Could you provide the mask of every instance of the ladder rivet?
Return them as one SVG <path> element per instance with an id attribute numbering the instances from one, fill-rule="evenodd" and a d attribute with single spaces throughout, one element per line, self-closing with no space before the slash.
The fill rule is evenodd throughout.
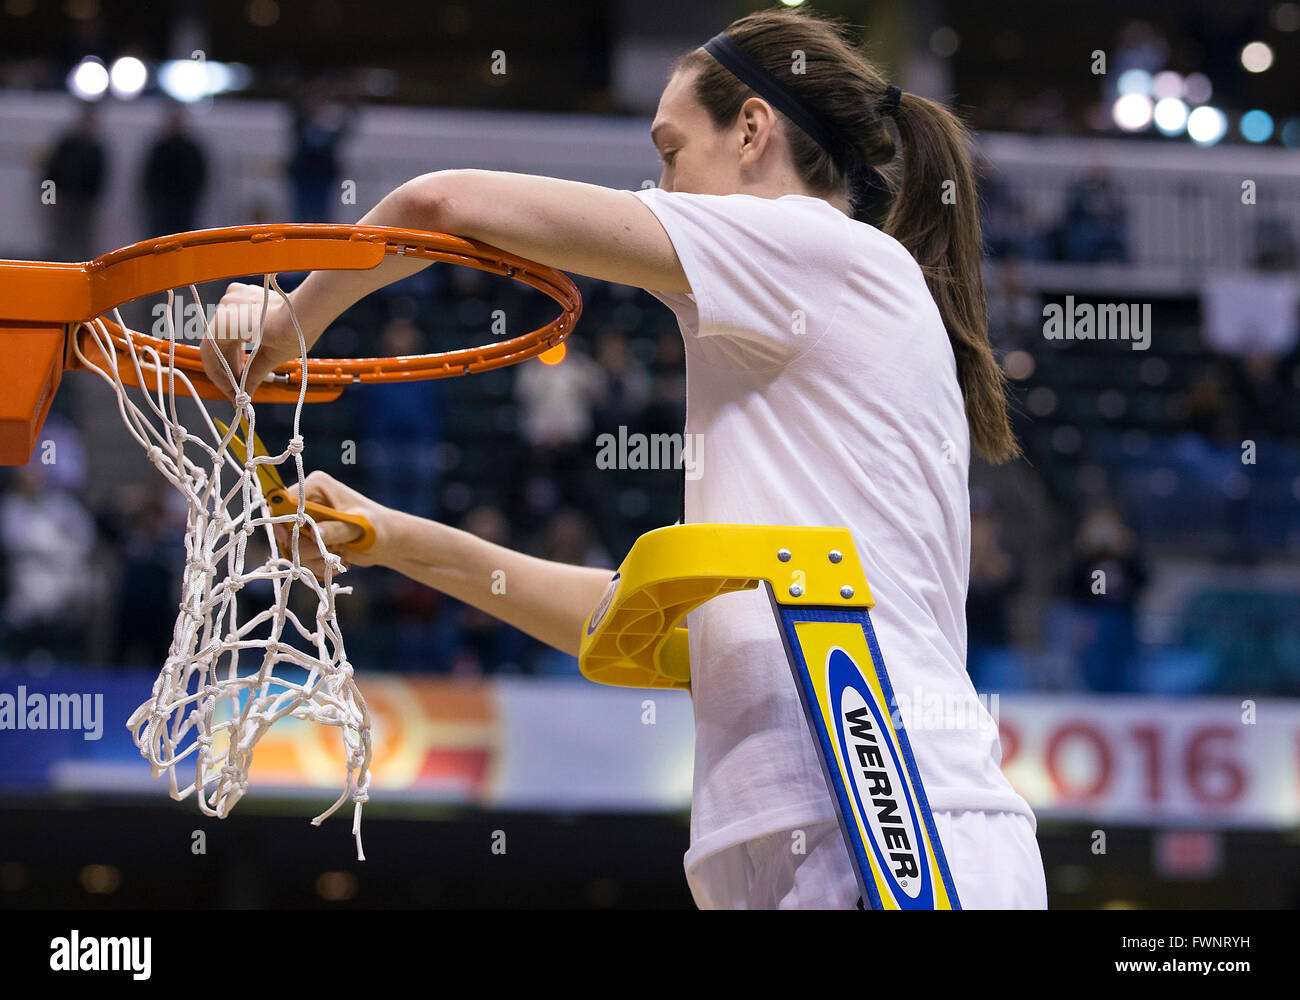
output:
<path id="1" fill-rule="evenodd" d="M 848 585 L 841 586 L 840 593 L 841 597 L 848 600 L 854 596 L 854 590 L 852 586 Z"/>
<path id="2" fill-rule="evenodd" d="M 843 557 L 842 553 L 838 550 L 833 549 L 829 553 L 828 557 L 831 563 L 836 564 L 840 563 Z"/>
<path id="3" fill-rule="evenodd" d="M 782 548 L 778 550 L 777 556 L 780 561 L 785 562 L 789 562 L 792 556 L 790 550 Z"/>
<path id="4" fill-rule="evenodd" d="M 792 597 L 800 597 L 803 593 L 803 587 L 798 584 L 792 584 L 789 588 L 789 592 Z"/>

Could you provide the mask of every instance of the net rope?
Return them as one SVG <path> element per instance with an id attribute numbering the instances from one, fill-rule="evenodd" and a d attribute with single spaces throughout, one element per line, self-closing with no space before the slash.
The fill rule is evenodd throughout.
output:
<path id="1" fill-rule="evenodd" d="M 246 386 L 247 363 L 239 379 L 230 428 L 223 435 L 186 374 L 174 368 L 176 289 L 168 291 L 165 319 L 167 351 L 127 336 L 125 357 L 119 357 L 102 317 L 80 325 L 71 338 L 78 359 L 114 389 L 125 427 L 186 502 L 185 559 L 178 614 L 169 651 L 149 697 L 126 722 L 134 741 L 156 777 L 166 772 L 171 798 L 181 801 L 193 793 L 203 814 L 224 819 L 247 791 L 255 747 L 273 724 L 287 717 L 341 729 L 346 757 L 346 784 L 338 800 L 311 821 L 317 826 L 351 798 L 358 860 L 364 860 L 361 836 L 362 807 L 369 795 L 372 749 L 369 711 L 354 678 L 337 616 L 336 600 L 352 590 L 335 582 L 343 561 L 327 550 L 306 511 L 300 418 L 307 387 L 304 365 L 288 445 L 277 455 L 255 455 L 256 413 Z M 294 475 L 281 477 L 298 487 L 296 512 L 272 517 L 259 484 L 259 466 L 292 466 Z M 285 306 L 298 337 L 300 358 L 306 361 L 306 341 L 291 303 L 272 273 L 264 276 L 261 311 L 252 333 L 250 361 L 260 347 L 260 334 L 274 293 Z M 196 286 L 188 286 L 204 320 L 204 338 L 225 335 L 220 312 L 206 313 Z M 203 421 L 201 432 L 188 431 L 178 416 L 178 397 L 192 399 Z M 302 546 L 313 546 L 325 565 L 321 579 L 301 563 Z M 257 533 L 265 537 L 269 555 L 259 564 L 248 543 Z M 141 388 L 133 399 L 119 372 L 129 363 Z M 227 448 L 237 433 L 246 441 L 242 466 Z M 289 534 L 287 556 L 277 547 L 276 525 Z M 83 336 L 99 347 L 95 358 L 82 351 Z M 311 615 L 295 611 L 294 604 L 315 607 Z M 120 311 L 114 309 L 113 320 L 125 331 Z M 236 382 L 228 362 L 221 358 L 228 378 Z"/>

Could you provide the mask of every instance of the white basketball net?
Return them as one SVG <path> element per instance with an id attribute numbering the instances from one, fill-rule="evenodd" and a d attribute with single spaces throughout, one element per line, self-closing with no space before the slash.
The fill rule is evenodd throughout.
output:
<path id="1" fill-rule="evenodd" d="M 370 715 L 347 658 L 335 608 L 336 597 L 352 591 L 333 582 L 343 563 L 320 542 L 314 519 L 303 510 L 303 463 L 299 421 L 307 389 L 304 375 L 294 413 L 292 439 L 280 455 L 254 455 L 255 412 L 241 377 L 229 433 L 221 434 L 187 376 L 174 368 L 174 290 L 167 299 L 168 358 L 152 347 L 130 343 L 129 360 L 142 391 L 128 395 L 105 324 L 99 318 L 74 330 L 73 345 L 80 359 L 115 390 L 124 424 L 165 478 L 181 493 L 187 503 L 186 556 L 179 611 L 168 656 L 154 685 L 151 698 L 136 709 L 126 725 L 157 776 L 166 771 L 172 799 L 183 800 L 194 791 L 203 814 L 224 818 L 245 793 L 256 744 L 278 720 L 287 717 L 341 728 L 346 752 L 347 786 L 331 807 L 311 821 L 318 826 L 350 797 L 354 803 L 353 828 L 359 860 L 364 860 L 360 832 L 362 807 L 369 794 L 371 751 Z M 294 514 L 271 517 L 260 487 L 256 467 L 293 462 L 300 506 Z M 290 301 L 270 273 L 264 278 L 262 318 L 274 291 L 285 304 L 299 335 L 300 357 L 306 358 L 306 346 Z M 177 417 L 177 396 L 196 402 L 206 433 L 189 432 Z M 301 544 L 315 546 L 327 565 L 321 581 L 299 561 Z M 264 535 L 270 555 L 258 565 L 246 566 L 248 541 L 256 532 Z M 314 616 L 305 620 L 290 607 L 291 598 L 305 590 L 315 598 Z M 271 598 L 241 615 L 240 593 L 251 585 Z M 291 528 L 289 559 L 279 554 L 273 530 L 278 523 Z M 242 467 L 227 448 L 236 433 L 244 438 L 246 462 Z M 82 336 L 100 345 L 100 357 L 88 358 L 82 350 Z M 208 319 L 204 336 L 213 337 L 213 319 Z M 203 308 L 196 286 L 190 286 L 195 303 Z M 243 604 L 260 603 L 246 592 Z M 113 319 L 125 331 L 120 312 Z"/>

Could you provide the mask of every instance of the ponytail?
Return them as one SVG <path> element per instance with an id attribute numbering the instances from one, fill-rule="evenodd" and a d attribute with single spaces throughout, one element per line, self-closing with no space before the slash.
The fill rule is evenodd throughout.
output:
<path id="1" fill-rule="evenodd" d="M 970 137 L 961 122 L 939 103 L 911 94 L 903 94 L 893 114 L 901 146 L 900 182 L 883 228 L 909 251 L 921 267 L 950 337 L 973 445 L 985 460 L 1000 464 L 1022 455 L 1010 426 L 1006 397 L 1007 380 L 993 354 L 988 334 L 987 308 L 980 266 L 982 239 L 973 169 L 967 147 Z"/>

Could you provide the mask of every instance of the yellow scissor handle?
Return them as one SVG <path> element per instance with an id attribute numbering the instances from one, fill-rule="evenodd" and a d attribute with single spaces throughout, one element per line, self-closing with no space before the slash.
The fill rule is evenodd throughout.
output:
<path id="1" fill-rule="evenodd" d="M 287 488 L 274 465 L 262 463 L 256 466 L 257 478 L 272 516 L 282 516 L 297 512 L 297 498 Z M 361 529 L 362 537 L 355 541 L 344 543 L 343 547 L 354 551 L 366 551 L 375 543 L 377 535 L 372 523 L 365 516 L 346 513 L 308 500 L 304 504 L 304 511 L 316 521 L 338 521 L 351 524 Z M 230 443 L 230 450 L 241 466 L 247 466 L 249 459 L 248 441 L 235 434 Z M 269 454 L 254 431 L 252 435 L 252 458 Z M 213 420 L 223 437 L 229 434 L 229 427 L 219 420 Z M 248 427 L 245 420 L 241 426 L 247 436 Z"/>
<path id="2" fill-rule="evenodd" d="M 312 501 L 305 501 L 303 510 L 316 521 L 338 521 L 354 525 L 362 531 L 362 538 L 342 544 L 344 548 L 354 551 L 365 551 L 372 547 L 376 540 L 377 535 L 372 523 L 363 515 L 346 513 Z M 297 498 L 287 489 L 278 489 L 264 495 L 272 515 L 277 516 L 294 513 L 297 509 Z"/>
<path id="3" fill-rule="evenodd" d="M 784 605 L 871 608 L 874 603 L 849 530 L 843 528 L 704 524 L 686 524 L 657 529 L 640 537 L 614 576 L 604 596 L 586 622 L 579 652 L 580 671 L 590 680 L 615 686 L 690 689 L 690 673 L 687 629 L 677 624 L 688 612 L 720 594 L 754 588 L 766 580 L 779 603 Z"/>

